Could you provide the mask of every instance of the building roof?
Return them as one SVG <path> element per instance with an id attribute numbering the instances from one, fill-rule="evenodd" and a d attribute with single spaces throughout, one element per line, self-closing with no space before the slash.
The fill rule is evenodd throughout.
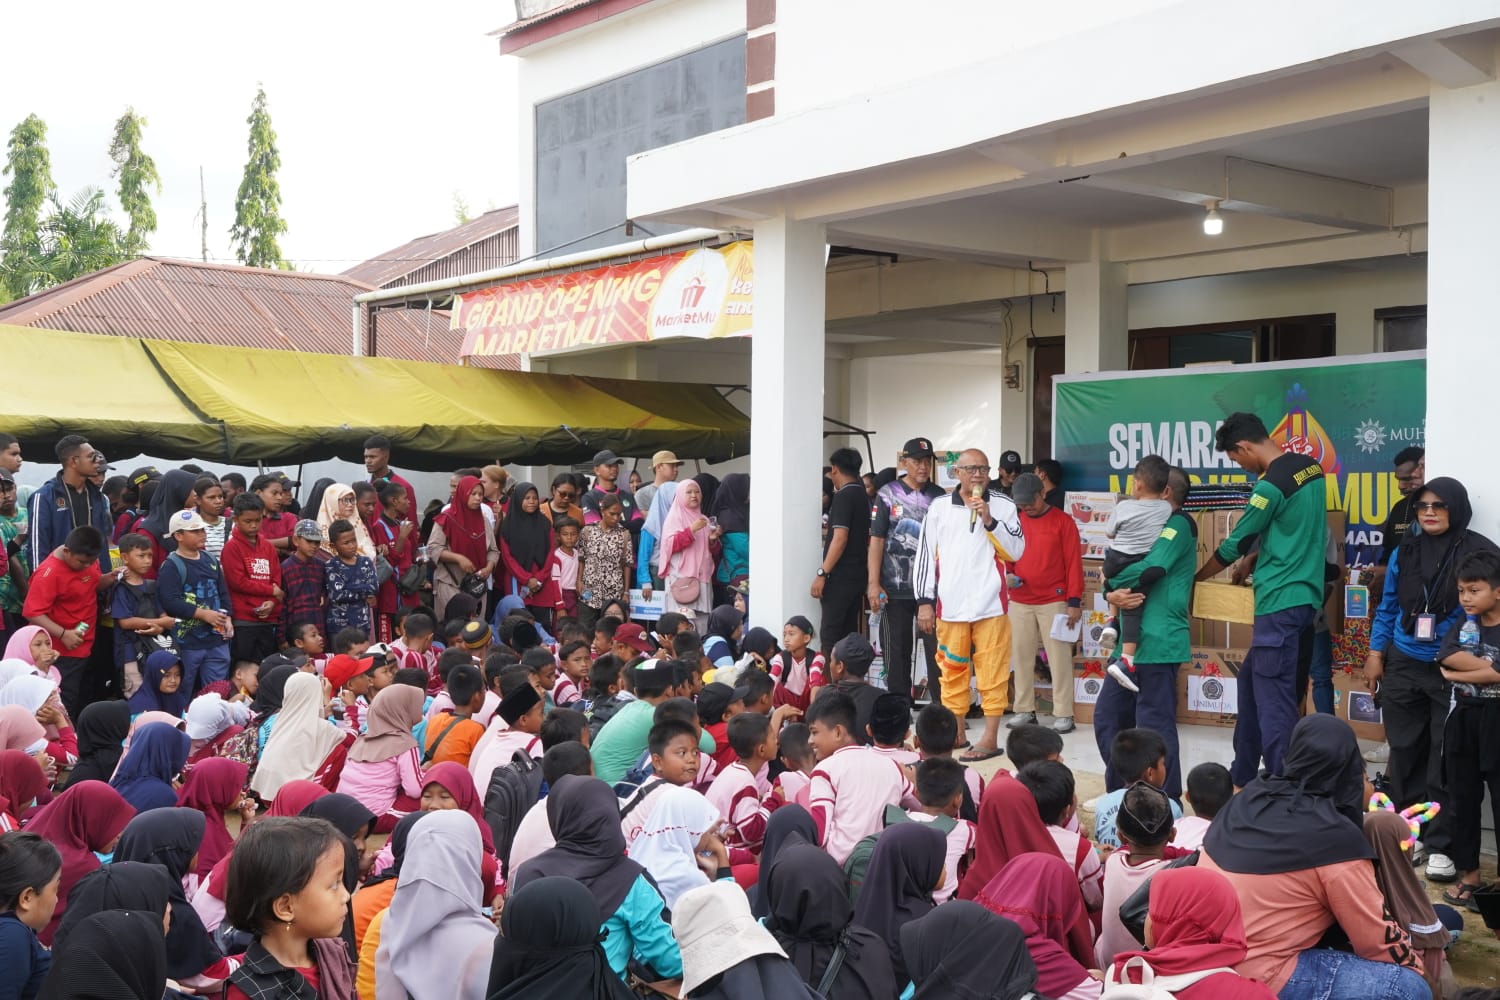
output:
<path id="1" fill-rule="evenodd" d="M 0 307 L 0 324 L 195 343 L 344 355 L 350 354 L 352 297 L 375 287 L 348 277 L 150 257 L 142 257 L 95 272 Z M 444 363 L 456 363 L 463 333 L 450 330 L 447 312 L 391 309 L 378 312 L 375 353 L 382 357 Z"/>
<path id="2" fill-rule="evenodd" d="M 419 237 L 342 272 L 345 277 L 377 287 L 386 287 L 405 276 L 478 243 L 518 226 L 518 205 L 488 211 L 468 222 L 447 230 Z M 511 261 L 497 261 L 493 266 L 503 266 Z"/>

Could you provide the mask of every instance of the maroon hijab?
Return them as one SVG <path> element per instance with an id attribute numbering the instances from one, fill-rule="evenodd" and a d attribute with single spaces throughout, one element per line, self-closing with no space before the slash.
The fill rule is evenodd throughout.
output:
<path id="1" fill-rule="evenodd" d="M 52 919 L 39 935 L 43 944 L 49 945 L 66 908 L 67 897 L 72 888 L 83 876 L 101 866 L 94 852 L 103 850 L 116 841 L 135 813 L 134 808 L 112 787 L 105 782 L 89 780 L 68 787 L 35 815 L 27 827 L 28 832 L 36 833 L 53 844 L 63 856 L 57 907 Z"/>
<path id="2" fill-rule="evenodd" d="M 225 820 L 225 813 L 236 805 L 242 796 L 248 777 L 248 768 L 245 763 L 221 757 L 210 757 L 197 764 L 189 773 L 178 794 L 178 806 L 198 810 L 205 816 L 206 824 L 195 873 L 201 879 L 207 877 L 216 864 L 230 853 L 234 844 Z"/>
<path id="3" fill-rule="evenodd" d="M 1058 855 L 1027 852 L 1011 860 L 978 894 L 976 901 L 994 913 L 1015 922 L 1026 935 L 1027 945 L 1038 971 L 1037 991 L 1045 996 L 1061 997 L 1083 982 L 1094 962 L 1092 937 L 1089 932 L 1086 909 L 1075 873 Z"/>
<path id="4" fill-rule="evenodd" d="M 472 490 L 482 486 L 480 478 L 468 476 L 461 479 L 447 510 L 439 514 L 435 521 L 442 525 L 449 549 L 469 559 L 477 570 L 486 564 L 488 551 L 488 527 L 481 509 L 470 509 L 467 502 Z"/>

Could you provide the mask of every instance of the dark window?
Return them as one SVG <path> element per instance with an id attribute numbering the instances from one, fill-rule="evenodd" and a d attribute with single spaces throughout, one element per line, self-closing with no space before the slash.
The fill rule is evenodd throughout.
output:
<path id="1" fill-rule="evenodd" d="M 1376 310 L 1375 315 L 1381 331 L 1381 350 L 1388 352 L 1425 349 L 1427 345 L 1427 310 L 1425 305 L 1419 305 Z"/>
<path id="2" fill-rule="evenodd" d="M 1335 352 L 1335 316 L 1321 315 L 1138 330 L 1130 332 L 1129 370 L 1177 368 L 1195 365 L 1312 359 L 1333 356 Z"/>

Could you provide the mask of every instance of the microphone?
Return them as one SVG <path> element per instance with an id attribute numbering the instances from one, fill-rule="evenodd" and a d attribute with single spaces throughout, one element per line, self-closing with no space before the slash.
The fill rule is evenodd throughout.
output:
<path id="1" fill-rule="evenodd" d="M 981 498 L 984 494 L 984 485 L 976 485 L 972 488 L 971 495 L 974 498 Z M 972 533 L 979 517 L 976 509 L 971 508 L 970 531 Z"/>

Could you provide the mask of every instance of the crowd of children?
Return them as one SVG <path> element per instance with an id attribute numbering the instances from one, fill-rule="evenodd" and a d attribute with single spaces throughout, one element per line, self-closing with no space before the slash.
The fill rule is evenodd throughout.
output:
<path id="1" fill-rule="evenodd" d="M 748 625 L 743 599 L 701 612 L 685 599 L 646 628 L 617 603 L 631 556 L 608 542 L 622 508 L 606 496 L 583 536 L 527 483 L 517 487 L 498 533 L 516 591 L 491 602 L 459 578 L 438 606 L 407 571 L 417 564 L 407 488 L 391 478 L 365 488 L 326 484 L 312 517 L 266 530 L 280 482 L 262 477 L 228 501 L 216 544 L 202 504 L 166 514 L 159 537 L 122 517 L 112 590 L 97 564 L 105 540 L 90 526 L 75 529 L 32 579 L 40 623 L 9 638 L 0 684 L 0 998 L 222 995 L 235 1000 L 680 996 L 1094 1000 L 1146 985 L 1193 1000 L 1424 999 L 1441 996 L 1448 916 L 1429 905 L 1386 813 L 1363 814 L 1372 798 L 1349 726 L 1321 715 L 1295 729 L 1283 770 L 1236 790 L 1224 766 L 1202 763 L 1187 774 L 1185 804 L 1167 794 L 1168 746 L 1152 729 L 1124 729 L 1112 738 L 1110 768 L 1123 784 L 1094 802 L 1086 830 L 1060 733 L 1026 722 L 1009 729 L 1004 767 L 986 777 L 956 758 L 965 722 L 938 701 L 921 706 L 870 681 L 876 650 L 857 633 L 818 653 L 812 622 L 795 615 L 775 631 Z M 73 662 L 94 633 L 82 608 L 103 591 L 112 616 L 118 697 L 99 699 Z M 1459 572 L 1485 630 L 1499 620 L 1500 559 Z M 1445 651 L 1454 681 L 1474 686 L 1465 711 L 1486 712 L 1477 641 Z M 464 515 L 436 532 L 471 571 L 485 552 L 463 555 Z M 1321 943 L 1330 928 L 1349 938 L 1341 952 Z M 1475 889 L 1475 909 L 1496 899 Z"/>

